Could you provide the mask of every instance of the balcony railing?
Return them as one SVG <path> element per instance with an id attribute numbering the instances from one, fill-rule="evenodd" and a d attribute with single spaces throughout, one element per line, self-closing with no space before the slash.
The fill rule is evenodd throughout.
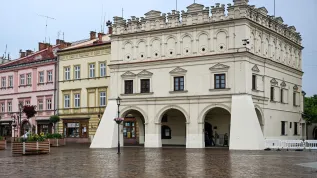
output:
<path id="1" fill-rule="evenodd" d="M 103 107 L 89 107 L 73 108 L 61 108 L 58 110 L 58 114 L 60 115 L 64 115 L 79 114 L 103 114 L 104 110 L 105 110 L 106 106 L 101 106 Z"/>

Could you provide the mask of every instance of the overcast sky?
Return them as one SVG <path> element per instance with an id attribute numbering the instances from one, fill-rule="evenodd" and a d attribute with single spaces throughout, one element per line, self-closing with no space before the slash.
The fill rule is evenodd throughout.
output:
<path id="1" fill-rule="evenodd" d="M 64 39 L 70 42 L 89 38 L 89 32 L 95 29 L 98 33 L 101 30 L 102 16 L 106 16 L 106 20 L 110 19 L 114 16 L 121 16 L 123 7 L 123 13 L 125 18 L 130 18 L 130 16 L 142 16 L 147 12 L 153 9 L 166 13 L 176 8 L 176 0 L 79 0 L 55 0 L 51 1 L 35 0 L 11 0 L 0 2 L 0 21 L 0 56 L 4 53 L 6 44 L 8 45 L 8 49 L 13 59 L 18 57 L 20 49 L 27 50 L 25 49 L 38 50 L 38 42 L 45 40 L 45 30 L 46 18 L 38 15 L 50 16 L 57 20 L 48 20 L 47 36 L 47 40 L 54 44 L 60 30 L 61 38 L 64 31 Z M 309 95 L 317 94 L 317 47 L 312 43 L 317 41 L 317 0 L 276 0 L 276 16 L 281 16 L 288 25 L 294 25 L 302 35 L 303 39 L 303 45 L 305 48 L 303 52 L 303 61 L 304 79 L 303 83 L 304 91 Z M 265 6 L 268 10 L 271 16 L 274 12 L 274 0 L 250 0 L 250 4 L 260 7 Z M 232 3 L 232 0 L 196 0 L 196 2 L 207 6 L 211 6 L 218 2 L 224 4 Z M 193 0 L 178 0 L 178 10 L 183 10 L 189 5 L 193 3 Z"/>

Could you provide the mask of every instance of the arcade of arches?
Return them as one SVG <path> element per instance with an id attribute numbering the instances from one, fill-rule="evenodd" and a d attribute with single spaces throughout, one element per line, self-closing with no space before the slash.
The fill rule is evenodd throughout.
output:
<path id="1" fill-rule="evenodd" d="M 204 125 L 203 130 L 204 136 L 205 146 L 221 146 L 230 147 L 230 126 L 231 116 L 230 112 L 226 109 L 220 107 L 216 107 L 211 109 L 207 111 L 204 117 Z M 181 146 L 186 146 L 186 132 L 187 134 L 186 125 L 186 118 L 182 111 L 175 109 L 166 109 L 160 117 L 160 121 L 159 130 L 161 142 L 162 146 L 174 145 Z M 144 145 L 145 142 L 146 130 L 145 119 L 141 112 L 134 110 L 129 110 L 123 114 L 124 120 L 122 129 L 123 141 L 123 146 Z M 261 113 L 257 108 L 255 110 L 263 133 L 263 125 Z M 211 144 L 211 138 L 214 141 Z M 207 136 L 210 140 L 208 141 Z"/>

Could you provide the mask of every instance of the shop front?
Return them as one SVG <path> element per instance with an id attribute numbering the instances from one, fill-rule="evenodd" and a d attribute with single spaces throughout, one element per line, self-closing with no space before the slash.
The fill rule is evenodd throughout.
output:
<path id="1" fill-rule="evenodd" d="M 40 133 L 49 134 L 47 133 L 51 134 L 53 133 L 52 128 L 53 128 L 53 124 L 48 121 L 50 120 L 36 120 L 37 122 L 37 134 L 42 134 Z"/>
<path id="2" fill-rule="evenodd" d="M 0 136 L 7 138 L 5 139 L 7 140 L 11 140 L 12 134 L 12 121 L 0 121 Z"/>
<path id="3" fill-rule="evenodd" d="M 63 135 L 67 140 L 69 142 L 78 142 L 80 143 L 85 142 L 89 142 L 89 119 L 63 119 Z"/>

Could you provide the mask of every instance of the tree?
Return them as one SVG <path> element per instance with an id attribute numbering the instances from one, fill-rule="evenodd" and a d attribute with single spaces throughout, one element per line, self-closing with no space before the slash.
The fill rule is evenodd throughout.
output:
<path id="1" fill-rule="evenodd" d="M 304 100 L 304 111 L 303 118 L 309 123 L 317 123 L 317 95 L 315 95 L 311 97 L 305 97 Z"/>
<path id="2" fill-rule="evenodd" d="M 23 111 L 27 117 L 27 119 L 31 118 L 32 117 L 37 113 L 35 109 L 36 109 L 36 106 L 32 106 L 27 105 L 23 106 Z"/>
<path id="3" fill-rule="evenodd" d="M 56 123 L 58 123 L 60 121 L 60 117 L 58 115 L 54 115 L 50 116 L 50 120 L 49 118 L 51 124 L 52 122 L 54 126 L 54 132 L 55 134 L 57 129 L 56 126 L 57 126 Z"/>

